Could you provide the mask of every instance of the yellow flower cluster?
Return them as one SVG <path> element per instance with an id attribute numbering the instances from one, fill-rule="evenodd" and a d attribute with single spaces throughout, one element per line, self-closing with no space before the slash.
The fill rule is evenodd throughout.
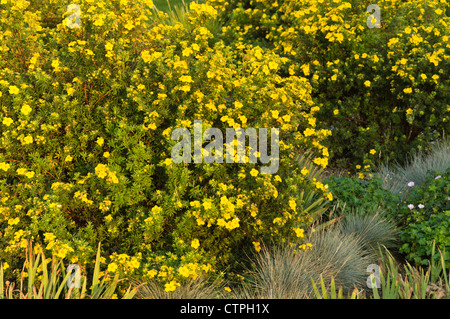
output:
<path id="1" fill-rule="evenodd" d="M 44 233 L 44 240 L 47 244 L 45 248 L 46 249 L 51 251 L 53 255 L 58 257 L 62 259 L 66 257 L 69 253 L 74 252 L 74 249 L 67 244 L 57 240 L 55 235 L 50 232 L 46 232 L 48 233 Z"/>
<path id="2" fill-rule="evenodd" d="M 102 164 L 98 164 L 95 168 L 95 173 L 98 177 L 103 179 L 107 177 L 107 180 L 108 182 L 117 184 L 119 181 L 117 177 L 115 172 L 110 171 L 107 165 Z M 102 140 L 99 141 L 102 143 Z"/>
<path id="3" fill-rule="evenodd" d="M 133 274 L 140 266 L 140 261 L 142 257 L 139 253 L 137 256 L 130 256 L 124 253 L 118 255 L 115 251 L 110 257 L 111 262 L 108 265 L 107 272 L 114 273 L 119 270 L 125 274 Z"/>

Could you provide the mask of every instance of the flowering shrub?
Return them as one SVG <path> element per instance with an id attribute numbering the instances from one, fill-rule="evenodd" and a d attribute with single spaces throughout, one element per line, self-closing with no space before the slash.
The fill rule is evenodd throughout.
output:
<path id="1" fill-rule="evenodd" d="M 318 127 L 330 128 L 333 133 L 327 140 L 333 162 L 340 167 L 350 167 L 352 163 L 371 164 L 378 160 L 396 160 L 403 164 L 405 154 L 413 149 L 426 150 L 429 142 L 448 132 L 450 109 L 448 105 L 450 78 L 449 3 L 445 0 L 410 0 L 406 1 L 394 0 L 377 1 L 381 16 L 381 28 L 369 28 L 367 8 L 373 1 L 277 0 L 242 1 L 232 0 L 207 0 L 210 4 L 222 11 L 222 18 L 227 26 L 223 28 L 224 36 L 237 46 L 248 43 L 264 46 L 289 59 L 283 69 L 285 76 L 296 74 L 309 78 L 312 88 L 312 96 L 321 109 L 317 113 Z"/>
<path id="2" fill-rule="evenodd" d="M 121 0 L 77 1 L 81 11 L 81 25 L 70 29 L 66 22 L 68 1 L 19 1 L 0 1 L 0 56 L 0 131 L 0 256 L 14 268 L 29 238 L 70 263 L 92 264 L 95 248 L 100 240 L 105 254 L 110 260 L 108 271 L 161 279 L 168 291 L 175 289 L 181 280 L 231 266 L 246 249 L 258 249 L 263 241 L 274 239 L 281 241 L 303 236 L 302 225 L 309 224 L 313 211 L 295 196 L 300 189 L 312 189 L 321 199 L 322 204 L 333 199 L 325 184 L 308 178 L 308 170 L 296 164 L 295 155 L 307 150 L 315 151 L 314 167 L 327 167 L 329 152 L 321 143 L 331 131 L 316 128 L 315 113 L 320 109 L 313 106 L 308 79 L 296 75 L 280 76 L 288 60 L 251 44 L 231 48 L 220 41 L 213 41 L 214 35 L 204 25 L 216 17 L 217 11 L 209 5 L 192 3 L 187 16 L 188 24 L 166 24 L 164 14 L 152 12 L 152 0 L 133 1 Z M 278 174 L 260 175 L 257 164 L 174 164 L 170 152 L 176 143 L 170 133 L 177 127 L 185 127 L 192 132 L 194 120 L 203 120 L 203 128 L 280 128 L 280 158 Z"/>
<path id="3" fill-rule="evenodd" d="M 450 220 L 450 167 L 444 173 L 437 172 L 431 174 L 419 187 L 412 182 L 408 183 L 408 189 L 400 205 L 398 210 L 394 216 L 403 227 L 400 237 L 403 243 L 400 251 L 406 254 L 408 259 L 422 265 L 426 265 L 431 257 L 433 241 L 435 241 L 437 247 L 443 251 L 446 247 L 446 251 L 444 258 L 447 265 L 450 265 L 450 234 L 449 230 Z"/>

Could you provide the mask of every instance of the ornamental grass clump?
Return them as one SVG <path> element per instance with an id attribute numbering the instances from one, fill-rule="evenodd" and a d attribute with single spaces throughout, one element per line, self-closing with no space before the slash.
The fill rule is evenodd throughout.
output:
<path id="1" fill-rule="evenodd" d="M 328 286 L 333 279 L 336 286 L 340 286 L 343 293 L 347 295 L 357 287 L 361 288 L 365 283 L 368 275 L 366 272 L 367 266 L 376 260 L 376 254 L 369 254 L 365 251 L 357 234 L 342 233 L 337 227 L 325 230 L 318 230 L 310 234 L 308 238 L 310 245 L 308 249 L 298 249 L 298 246 L 277 246 L 270 249 L 266 247 L 256 256 L 255 269 L 249 272 L 248 278 L 242 289 L 238 289 L 234 292 L 237 298 L 292 299 L 306 298 L 314 295 L 313 282 L 323 282 Z"/>
<path id="2" fill-rule="evenodd" d="M 397 227 L 395 222 L 391 219 L 377 207 L 373 207 L 370 209 L 361 209 L 357 208 L 344 211 L 342 220 L 338 223 L 339 230 L 343 233 L 356 234 L 360 237 L 363 248 L 371 254 L 376 254 L 379 250 L 379 246 L 383 246 L 391 250 L 399 247 L 399 237 L 400 231 Z"/>
<path id="3" fill-rule="evenodd" d="M 450 167 L 450 139 L 447 137 L 433 144 L 428 151 L 414 152 L 408 157 L 407 162 L 403 165 L 397 164 L 385 164 L 380 167 L 377 173 L 379 177 L 383 180 L 383 187 L 392 193 L 404 196 L 405 195 L 405 191 L 409 189 L 408 185 L 412 182 L 417 186 L 421 185 L 431 173 L 436 171 L 445 172 L 448 167 Z"/>

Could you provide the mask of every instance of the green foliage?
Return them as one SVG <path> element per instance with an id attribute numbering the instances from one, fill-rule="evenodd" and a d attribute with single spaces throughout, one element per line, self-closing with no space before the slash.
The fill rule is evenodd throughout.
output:
<path id="1" fill-rule="evenodd" d="M 374 295 L 374 299 L 435 299 L 448 298 L 450 292 L 450 288 L 448 279 L 450 275 L 447 270 L 442 252 L 436 253 L 434 244 L 433 246 L 432 253 L 433 257 L 433 262 L 429 264 L 426 270 L 422 267 L 416 268 L 408 263 L 401 265 L 394 259 L 391 253 L 387 250 L 381 253 L 384 257 L 381 264 L 380 273 L 381 295 Z"/>
<path id="2" fill-rule="evenodd" d="M 313 279 L 312 280 L 311 278 L 314 291 L 315 294 L 317 299 L 344 299 L 342 287 L 341 286 L 339 287 L 337 293 L 336 291 L 336 287 L 335 282 L 333 277 L 331 280 L 329 290 L 326 286 L 326 285 L 323 280 L 322 275 L 320 278 L 320 283 L 321 291 L 319 291 L 316 284 Z M 330 294 L 330 296 L 327 295 Z"/>
<path id="3" fill-rule="evenodd" d="M 360 209 L 362 214 L 366 210 L 371 211 L 373 207 L 380 206 L 383 212 L 390 213 L 395 213 L 399 198 L 399 197 L 391 194 L 391 193 L 383 188 L 381 179 L 377 177 L 374 177 L 368 180 L 361 179 L 357 177 L 347 177 L 349 176 L 337 177 L 333 176 L 326 179 L 324 182 L 328 184 L 329 189 L 335 198 L 344 203 L 348 209 Z"/>
<path id="4" fill-rule="evenodd" d="M 433 242 L 442 250 L 446 247 L 450 247 L 450 204 L 449 200 L 450 176 L 450 167 L 444 172 L 432 172 L 421 185 L 416 185 L 409 187 L 405 194 L 397 213 L 393 217 L 398 220 L 403 229 L 400 235 L 403 244 L 400 251 L 405 253 L 410 261 L 423 265 L 427 265 L 430 260 L 431 256 Z M 450 261 L 450 255 L 447 248 L 444 258 L 448 268 Z"/>

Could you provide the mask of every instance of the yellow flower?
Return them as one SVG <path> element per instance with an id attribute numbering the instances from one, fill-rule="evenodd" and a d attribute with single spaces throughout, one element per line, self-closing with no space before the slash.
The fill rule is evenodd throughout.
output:
<path id="1" fill-rule="evenodd" d="M 336 108 L 333 112 L 334 115 L 338 115 L 339 114 L 339 110 L 337 109 Z"/>
<path id="2" fill-rule="evenodd" d="M 21 111 L 21 113 L 25 115 L 27 115 L 32 111 L 31 107 L 27 104 L 26 103 L 22 106 Z"/>
<path id="3" fill-rule="evenodd" d="M 260 243 L 258 242 L 252 242 L 256 251 L 259 252 L 261 250 Z"/>
<path id="4" fill-rule="evenodd" d="M 131 20 L 129 20 L 124 26 L 126 29 L 131 30 L 135 27 L 134 26 Z"/>
<path id="5" fill-rule="evenodd" d="M 272 110 L 271 113 L 272 113 L 272 117 L 275 119 L 277 119 L 279 116 L 279 111 L 275 110 Z"/>
<path id="6" fill-rule="evenodd" d="M 407 94 L 408 94 L 412 93 L 412 88 L 406 88 L 402 91 Z"/>
<path id="7" fill-rule="evenodd" d="M 376 155 L 376 150 L 375 149 L 371 149 L 370 152 L 370 154 L 374 155 L 375 153 Z"/>
<path id="8" fill-rule="evenodd" d="M 409 115 L 413 113 L 413 110 L 410 108 L 409 107 L 406 111 L 406 114 Z"/>
<path id="9" fill-rule="evenodd" d="M 166 283 L 165 286 L 165 291 L 168 292 L 175 291 L 177 286 L 179 286 L 181 285 L 174 280 L 173 279 L 170 283 Z"/>
<path id="10" fill-rule="evenodd" d="M 99 26 L 99 27 L 104 25 L 104 21 L 102 16 L 98 17 L 94 22 L 93 25 L 98 26 Z"/>
<path id="11" fill-rule="evenodd" d="M 192 49 L 196 51 L 199 51 L 200 49 L 199 45 L 195 43 L 193 44 L 192 45 Z"/>
<path id="12" fill-rule="evenodd" d="M 254 177 L 256 177 L 258 174 L 258 170 L 254 169 L 253 168 L 250 172 L 250 175 Z"/>
<path id="13" fill-rule="evenodd" d="M 268 65 L 270 69 L 275 70 L 273 69 L 277 69 L 278 65 L 278 63 L 271 61 Z"/>
<path id="14" fill-rule="evenodd" d="M 66 162 L 71 162 L 73 159 L 73 157 L 69 155 L 67 155 L 65 159 Z"/>
<path id="15" fill-rule="evenodd" d="M 7 171 L 11 166 L 10 164 L 3 162 L 1 162 L 0 165 L 0 169 L 1 169 L 5 171 Z"/>
<path id="16" fill-rule="evenodd" d="M 371 82 L 367 80 L 367 81 L 364 82 L 364 84 L 366 87 L 370 87 L 371 83 Z"/>
<path id="17" fill-rule="evenodd" d="M 110 263 L 107 268 L 107 271 L 111 273 L 117 272 L 115 271 L 118 269 L 118 265 L 117 264 L 113 262 L 114 263 Z"/>
<path id="18" fill-rule="evenodd" d="M 22 144 L 29 144 L 33 143 L 33 137 L 29 135 L 24 138 L 24 143 Z"/>
<path id="19" fill-rule="evenodd" d="M 183 85 L 185 86 L 181 86 L 180 89 L 181 90 L 185 92 L 189 92 L 191 88 L 189 85 Z"/>
<path id="20" fill-rule="evenodd" d="M 120 182 L 119 181 L 115 173 L 116 172 L 109 172 L 108 176 L 109 174 L 108 182 L 111 182 L 116 184 Z"/>
<path id="21" fill-rule="evenodd" d="M 95 174 L 100 178 L 105 178 L 107 175 L 108 169 L 106 165 L 102 164 L 98 164 L 95 169 Z"/>
<path id="22" fill-rule="evenodd" d="M 193 53 L 193 50 L 190 48 L 186 48 L 182 51 L 182 55 L 187 57 Z"/>
<path id="23" fill-rule="evenodd" d="M 181 81 L 187 83 L 191 83 L 193 82 L 192 77 L 187 75 L 184 75 L 179 78 L 180 80 Z"/>
<path id="24" fill-rule="evenodd" d="M 150 278 L 152 278 L 156 276 L 157 274 L 157 270 L 153 269 L 152 270 L 148 270 L 147 272 L 147 276 Z"/>
<path id="25" fill-rule="evenodd" d="M 388 43 L 388 45 L 389 47 L 397 43 L 399 40 L 398 38 L 391 38 Z"/>
<path id="26" fill-rule="evenodd" d="M 305 76 L 308 76 L 310 73 L 310 69 L 309 64 L 305 64 L 301 66 L 301 68 Z"/>
<path id="27" fill-rule="evenodd" d="M 113 44 L 111 42 L 107 42 L 106 46 L 105 44 L 105 48 L 107 51 L 111 51 L 113 48 Z"/>
<path id="28" fill-rule="evenodd" d="M 9 127 L 14 121 L 10 118 L 8 117 L 4 117 L 2 123 L 7 126 Z"/>
<path id="29" fill-rule="evenodd" d="M 46 232 L 48 233 L 44 233 L 44 240 L 51 242 L 52 241 L 57 237 L 52 233 Z"/>
<path id="30" fill-rule="evenodd" d="M 306 137 L 314 134 L 315 132 L 315 130 L 310 128 L 307 128 L 303 133 Z"/>
<path id="31" fill-rule="evenodd" d="M 297 205 L 295 201 L 296 200 L 290 199 L 289 202 L 289 207 L 294 211 L 296 211 L 296 207 Z"/>
<path id="32" fill-rule="evenodd" d="M 51 65 L 54 69 L 55 72 L 59 71 L 60 67 L 60 61 L 58 60 L 53 60 L 51 64 Z"/>
<path id="33" fill-rule="evenodd" d="M 293 229 L 295 232 L 297 237 L 302 238 L 304 237 L 304 229 L 299 228 L 295 228 Z"/>
<path id="34" fill-rule="evenodd" d="M 24 175 L 31 179 L 33 176 L 34 178 L 35 173 L 32 171 L 28 172 Z"/>
<path id="35" fill-rule="evenodd" d="M 103 155 L 103 157 L 108 158 L 110 157 L 110 153 L 108 152 L 104 152 Z"/>
<path id="36" fill-rule="evenodd" d="M 140 264 L 141 263 L 137 260 L 133 258 L 128 264 L 130 268 L 134 268 L 135 269 L 139 268 Z"/>
<path id="37" fill-rule="evenodd" d="M 181 267 L 178 270 L 178 271 L 181 275 L 185 277 L 189 277 L 191 272 L 190 271 L 189 269 L 186 265 Z"/>
<path id="38" fill-rule="evenodd" d="M 102 146 L 104 143 L 104 139 L 101 137 L 97 138 L 97 139 L 96 143 L 100 146 Z"/>
<path id="39" fill-rule="evenodd" d="M 16 170 L 17 174 L 21 175 L 25 175 L 27 170 L 24 168 L 20 168 Z"/>
<path id="40" fill-rule="evenodd" d="M 208 210 L 212 208 L 212 204 L 210 200 L 206 201 L 202 204 L 205 210 Z"/>
<path id="41" fill-rule="evenodd" d="M 301 170 L 301 174 L 305 176 L 308 174 L 309 174 L 309 170 L 305 167 Z"/>
<path id="42" fill-rule="evenodd" d="M 200 245 L 200 244 L 198 239 L 194 239 L 191 243 L 191 247 L 194 247 L 192 248 L 197 249 Z"/>
<path id="43" fill-rule="evenodd" d="M 17 217 L 13 219 L 9 219 L 8 221 L 8 225 L 14 225 L 18 224 L 20 220 L 19 217 Z"/>
<path id="44" fill-rule="evenodd" d="M 11 86 L 9 86 L 9 93 L 13 95 L 16 94 L 20 93 L 19 92 L 19 88 L 17 86 L 13 85 Z"/>
<path id="45" fill-rule="evenodd" d="M 224 290 L 228 292 L 231 292 L 231 288 L 229 287 L 225 287 Z"/>

